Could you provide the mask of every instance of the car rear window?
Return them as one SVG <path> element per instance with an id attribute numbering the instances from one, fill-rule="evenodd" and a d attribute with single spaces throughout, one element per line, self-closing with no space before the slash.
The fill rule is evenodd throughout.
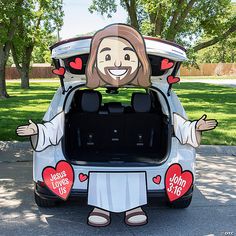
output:
<path id="1" fill-rule="evenodd" d="M 123 104 L 130 105 L 131 101 L 132 94 L 136 92 L 141 92 L 146 93 L 145 89 L 139 88 L 141 89 L 129 88 L 119 88 L 118 93 L 119 94 L 110 94 L 106 93 L 106 89 L 100 89 L 96 89 L 102 94 L 102 103 L 115 102 L 121 102 Z"/>

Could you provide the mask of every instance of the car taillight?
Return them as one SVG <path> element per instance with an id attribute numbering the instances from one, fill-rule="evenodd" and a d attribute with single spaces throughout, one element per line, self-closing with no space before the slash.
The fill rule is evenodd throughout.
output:
<path id="1" fill-rule="evenodd" d="M 39 186 L 44 187 L 46 186 L 44 182 L 40 181 L 37 182 Z"/>

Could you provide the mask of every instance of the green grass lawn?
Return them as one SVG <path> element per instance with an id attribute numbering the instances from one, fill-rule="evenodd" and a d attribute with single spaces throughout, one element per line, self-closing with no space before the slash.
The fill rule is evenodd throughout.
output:
<path id="1" fill-rule="evenodd" d="M 202 144 L 236 145 L 236 102 L 235 95 L 236 89 L 220 86 L 198 83 L 183 83 L 174 85 L 174 88 L 187 112 L 189 119 L 193 120 L 201 117 L 204 113 L 208 114 L 208 118 L 216 118 L 219 123 L 217 129 L 204 133 Z M 43 83 L 31 82 L 31 90 L 24 90 L 19 88 L 19 83 L 12 83 L 12 82 L 7 85 L 11 98 L 0 101 L 0 140 L 27 140 L 16 136 L 15 131 L 17 126 L 27 123 L 28 119 L 32 119 L 36 122 L 41 122 L 43 116 L 55 92 L 59 85 L 59 83 Z M 116 96 L 122 97 L 123 102 L 127 102 L 127 98 L 132 95 L 125 91 Z M 105 99 L 110 99 L 108 95 Z"/>
<path id="2" fill-rule="evenodd" d="M 47 109 L 52 98 L 60 83 L 39 83 L 31 82 L 31 89 L 29 90 L 20 89 L 20 83 L 15 83 L 11 82 L 7 84 L 8 92 L 11 98 L 8 99 L 0 100 L 0 140 L 27 140 L 26 138 L 22 138 L 18 137 L 15 133 L 16 127 L 23 124 L 27 124 L 29 118 L 36 122 L 41 122 L 44 114 Z"/>
<path id="3" fill-rule="evenodd" d="M 174 85 L 174 90 L 178 95 L 187 113 L 190 120 L 194 120 L 200 118 L 203 114 L 207 114 L 209 119 L 215 118 L 219 122 L 218 126 L 215 130 L 204 132 L 203 135 L 202 144 L 209 144 L 232 145 L 236 145 L 236 89 L 228 87 L 214 85 L 201 83 L 183 83 Z"/>
<path id="4" fill-rule="evenodd" d="M 222 76 L 181 76 L 182 81 L 184 81 L 186 79 L 198 79 L 196 80 L 205 79 L 203 80 L 210 79 L 223 80 L 228 79 L 226 80 L 230 79 L 231 81 L 231 79 L 235 80 L 236 78 L 236 76 L 229 76 L 224 75 Z"/>

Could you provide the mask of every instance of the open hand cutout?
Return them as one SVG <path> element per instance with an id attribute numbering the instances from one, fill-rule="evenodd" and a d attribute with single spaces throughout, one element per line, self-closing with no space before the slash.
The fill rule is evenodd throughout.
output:
<path id="1" fill-rule="evenodd" d="M 196 126 L 196 130 L 201 132 L 202 131 L 206 131 L 215 129 L 218 124 L 217 120 L 213 119 L 208 119 L 210 120 L 205 119 L 207 118 L 207 115 L 204 114 L 197 122 Z"/>
<path id="2" fill-rule="evenodd" d="M 38 129 L 36 124 L 31 120 L 29 120 L 29 125 L 19 126 L 16 131 L 17 135 L 20 136 L 32 136 L 37 134 L 38 133 Z"/>

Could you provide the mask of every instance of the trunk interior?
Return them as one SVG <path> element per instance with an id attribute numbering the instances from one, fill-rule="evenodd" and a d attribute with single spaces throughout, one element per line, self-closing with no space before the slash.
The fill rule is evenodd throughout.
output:
<path id="1" fill-rule="evenodd" d="M 63 143 L 65 156 L 71 163 L 75 164 L 88 165 L 92 164 L 99 165 L 119 165 L 139 163 L 140 164 L 160 164 L 166 159 L 168 152 L 170 140 L 170 130 L 169 119 L 167 115 L 163 114 L 160 102 L 156 91 L 152 90 L 145 91 L 144 89 L 120 89 L 119 94 L 113 91 L 109 91 L 108 95 L 104 90 L 77 90 L 74 94 L 70 110 L 66 116 L 65 133 Z"/>

